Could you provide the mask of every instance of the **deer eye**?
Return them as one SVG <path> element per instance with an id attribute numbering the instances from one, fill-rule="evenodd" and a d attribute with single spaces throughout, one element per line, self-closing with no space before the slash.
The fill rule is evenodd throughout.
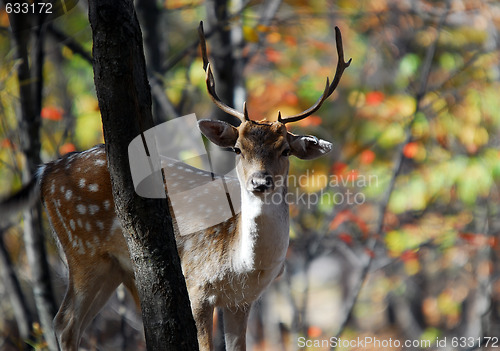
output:
<path id="1" fill-rule="evenodd" d="M 283 149 L 282 156 L 286 157 L 290 156 L 291 150 L 288 148 L 284 150 Z"/>
<path id="2" fill-rule="evenodd" d="M 233 152 L 238 155 L 241 154 L 241 150 L 239 148 L 235 147 L 233 147 Z"/>

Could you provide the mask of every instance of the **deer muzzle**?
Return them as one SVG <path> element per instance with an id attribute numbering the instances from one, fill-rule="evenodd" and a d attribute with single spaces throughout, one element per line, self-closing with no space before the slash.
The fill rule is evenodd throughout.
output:
<path id="1" fill-rule="evenodd" d="M 250 177 L 247 184 L 247 189 L 254 193 L 262 193 L 274 190 L 274 182 L 272 177 L 269 173 L 265 172 L 254 172 Z"/>

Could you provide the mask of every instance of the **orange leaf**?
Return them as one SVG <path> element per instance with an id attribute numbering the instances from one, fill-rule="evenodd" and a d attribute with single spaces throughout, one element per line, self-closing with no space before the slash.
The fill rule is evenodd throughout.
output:
<path id="1" fill-rule="evenodd" d="M 0 142 L 0 146 L 3 150 L 3 148 L 7 148 L 15 150 L 16 148 L 15 144 L 9 139 L 7 137 Z"/>
<path id="2" fill-rule="evenodd" d="M 335 217 L 330 223 L 329 228 L 330 230 L 334 230 L 338 228 L 342 223 L 351 218 L 351 212 L 348 210 L 344 210 L 340 212 L 335 216 Z"/>
<path id="3" fill-rule="evenodd" d="M 291 106 L 295 106 L 297 105 L 299 101 L 298 96 L 291 92 L 286 92 L 283 97 L 283 101 L 286 105 Z M 313 117 L 315 116 L 311 116 L 309 118 Z"/>
<path id="4" fill-rule="evenodd" d="M 419 147 L 417 142 L 410 142 L 406 144 L 403 149 L 403 155 L 408 158 L 414 158 L 417 154 L 418 150 L 418 146 Z"/>
<path id="5" fill-rule="evenodd" d="M 312 115 L 307 118 L 302 120 L 297 124 L 301 126 L 301 127 L 318 126 L 322 124 L 322 118 L 316 115 Z"/>
<path id="6" fill-rule="evenodd" d="M 374 160 L 376 156 L 374 152 L 370 150 L 364 150 L 360 155 L 360 162 L 363 164 L 371 164 Z"/>
<path id="7" fill-rule="evenodd" d="M 72 152 L 76 151 L 76 146 L 75 148 L 74 144 L 68 142 L 64 144 L 59 147 L 59 153 L 62 155 Z"/>
<path id="8" fill-rule="evenodd" d="M 270 62 L 275 63 L 279 62 L 281 59 L 281 53 L 271 48 L 267 48 L 265 51 L 265 54 L 267 58 Z"/>
<path id="9" fill-rule="evenodd" d="M 308 329 L 308 337 L 312 338 L 316 338 L 320 337 L 323 333 L 321 328 L 316 326 L 310 326 Z"/>
<path id="10" fill-rule="evenodd" d="M 41 111 L 41 117 L 48 120 L 57 121 L 62 120 L 63 115 L 64 111 L 60 108 L 56 107 L 43 107 Z"/>
<path id="11" fill-rule="evenodd" d="M 284 39 L 285 43 L 290 46 L 295 47 L 297 46 L 297 41 L 295 37 L 293 36 L 285 36 Z"/>

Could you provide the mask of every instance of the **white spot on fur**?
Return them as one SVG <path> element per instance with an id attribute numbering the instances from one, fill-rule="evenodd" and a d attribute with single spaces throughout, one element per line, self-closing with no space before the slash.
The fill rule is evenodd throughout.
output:
<path id="1" fill-rule="evenodd" d="M 75 230 L 76 228 L 75 222 L 72 218 L 69 223 L 72 230 Z"/>
<path id="2" fill-rule="evenodd" d="M 102 159 L 99 159 L 97 160 L 93 163 L 97 166 L 104 166 L 106 163 L 106 161 Z"/>
<path id="3" fill-rule="evenodd" d="M 101 221 L 96 221 L 96 226 L 101 230 L 105 229 L 104 228 L 104 223 Z"/>
<path id="4" fill-rule="evenodd" d="M 84 242 L 80 239 L 82 238 L 78 238 L 78 253 L 82 255 L 86 253 L 83 243 Z"/>
<path id="5" fill-rule="evenodd" d="M 85 228 L 87 231 L 91 231 L 92 229 L 90 222 L 87 221 L 85 224 Z"/>
<path id="6" fill-rule="evenodd" d="M 60 188 L 60 190 L 63 194 L 65 192 L 65 188 L 63 184 Z"/>
<path id="7" fill-rule="evenodd" d="M 65 194 L 66 201 L 67 200 L 69 201 L 71 199 L 72 195 L 72 190 L 68 189 Z"/>
<path id="8" fill-rule="evenodd" d="M 79 228 L 83 228 L 83 224 L 81 219 L 79 217 L 77 220 L 77 224 Z"/>
<path id="9" fill-rule="evenodd" d="M 78 204 L 76 207 L 76 209 L 78 213 L 83 215 L 86 214 L 87 210 L 86 206 L 82 204 Z"/>
<path id="10" fill-rule="evenodd" d="M 109 200 L 105 200 L 103 203 L 103 206 L 105 210 L 109 210 L 110 208 L 110 202 Z"/>
<path id="11" fill-rule="evenodd" d="M 111 227 L 109 235 L 106 237 L 106 241 L 110 241 L 113 236 L 115 231 L 121 229 L 121 224 L 118 218 L 116 217 L 113 218 L 113 223 Z"/>
<path id="12" fill-rule="evenodd" d="M 94 246 L 90 241 L 86 241 L 85 243 L 88 249 L 90 249 L 90 255 L 93 256 L 94 256 L 96 251 Z"/>
<path id="13" fill-rule="evenodd" d="M 92 215 L 96 214 L 99 210 L 100 209 L 98 205 L 89 205 L 88 207 L 88 211 L 90 215 Z"/>
<path id="14" fill-rule="evenodd" d="M 82 178 L 79 180 L 79 186 L 80 188 L 84 188 L 86 183 L 86 179 Z"/>
<path id="15" fill-rule="evenodd" d="M 99 188 L 98 184 L 94 183 L 93 184 L 89 184 L 88 189 L 89 191 L 93 192 L 97 192 Z"/>

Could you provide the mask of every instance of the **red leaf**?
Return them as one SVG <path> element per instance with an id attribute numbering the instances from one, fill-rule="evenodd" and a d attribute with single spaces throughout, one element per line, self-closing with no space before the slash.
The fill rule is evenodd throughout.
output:
<path id="1" fill-rule="evenodd" d="M 497 240 L 493 237 L 484 234 L 478 233 L 460 233 L 459 236 L 461 239 L 465 240 L 468 244 L 476 246 L 492 246 L 492 247 L 496 246 L 497 242 Z"/>
<path id="2" fill-rule="evenodd" d="M 347 164 L 340 162 L 336 162 L 332 165 L 331 172 L 332 174 L 337 175 L 341 175 L 347 168 Z"/>
<path id="3" fill-rule="evenodd" d="M 403 262 L 407 262 L 412 260 L 416 260 L 418 256 L 416 251 L 412 250 L 405 250 L 400 256 L 400 258 Z"/>
<path id="4" fill-rule="evenodd" d="M 369 257 L 374 258 L 375 258 L 375 252 L 372 250 L 368 248 L 365 248 L 365 252 Z"/>
<path id="5" fill-rule="evenodd" d="M 352 236 L 347 233 L 340 233 L 338 236 L 340 240 L 341 240 L 346 243 L 346 244 L 351 245 L 353 241 Z"/>
<path id="6" fill-rule="evenodd" d="M 385 96 L 383 92 L 378 91 L 374 91 L 366 94 L 366 103 L 367 105 L 376 106 L 383 102 L 385 98 Z"/>

